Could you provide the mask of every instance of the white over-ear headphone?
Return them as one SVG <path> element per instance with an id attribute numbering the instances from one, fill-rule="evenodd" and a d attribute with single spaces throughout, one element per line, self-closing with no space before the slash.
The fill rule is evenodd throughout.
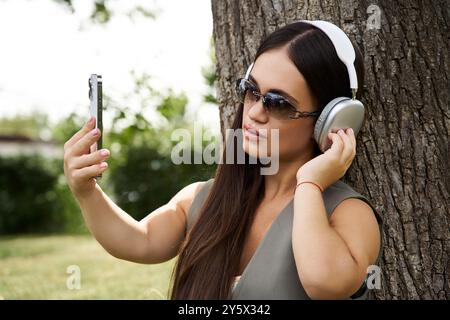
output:
<path id="1" fill-rule="evenodd" d="M 316 122 L 314 130 L 314 137 L 321 151 L 324 152 L 331 146 L 331 142 L 328 138 L 328 132 L 336 132 L 340 129 L 352 128 L 356 137 L 364 121 L 365 115 L 365 110 L 363 105 L 360 101 L 356 99 L 356 94 L 358 87 L 357 75 L 354 64 L 355 56 L 355 51 L 350 40 L 343 30 L 330 22 L 318 20 L 312 21 L 304 20 L 299 21 L 310 24 L 322 30 L 329 38 L 332 42 L 340 59 L 345 65 L 348 71 L 350 83 L 350 87 L 352 91 L 352 98 L 346 97 L 338 97 L 327 103 Z M 249 67 L 244 78 L 248 79 L 250 73 L 254 63 L 252 63 Z"/>

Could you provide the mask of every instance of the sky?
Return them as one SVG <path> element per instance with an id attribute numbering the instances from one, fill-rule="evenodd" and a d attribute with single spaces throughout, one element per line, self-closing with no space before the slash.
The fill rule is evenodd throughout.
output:
<path id="1" fill-rule="evenodd" d="M 148 3 L 159 12 L 156 19 L 139 18 L 134 21 L 125 16 L 116 16 L 106 25 L 90 25 L 88 17 L 91 12 L 92 1 L 74 0 L 76 13 L 72 14 L 62 6 L 51 0 L 0 0 L 0 117 L 30 113 L 33 109 L 48 112 L 51 122 L 66 117 L 73 111 L 82 116 L 87 116 L 89 103 L 88 94 L 88 80 L 90 73 L 102 74 L 104 93 L 114 98 L 122 97 L 134 87 L 130 72 L 133 68 L 138 74 L 146 72 L 152 76 L 152 85 L 160 91 L 171 87 L 176 93 L 185 92 L 189 99 L 188 112 L 198 116 L 197 120 L 213 128 L 219 128 L 219 113 L 216 107 L 202 103 L 202 95 L 207 90 L 200 69 L 209 63 L 209 47 L 212 34 L 212 17 L 210 0 L 184 1 L 180 0 L 130 1 L 110 1 L 114 11 L 125 12 L 136 4 Z M 133 107 L 133 101 L 129 101 L 129 107 Z"/>

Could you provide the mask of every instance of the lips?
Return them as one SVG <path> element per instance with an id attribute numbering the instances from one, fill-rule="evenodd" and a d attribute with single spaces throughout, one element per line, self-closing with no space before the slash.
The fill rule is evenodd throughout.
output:
<path id="1" fill-rule="evenodd" d="M 251 125 L 245 124 L 244 127 L 244 134 L 246 137 L 256 139 L 261 138 L 265 138 L 265 136 L 259 132 L 259 130 L 252 127 Z"/>

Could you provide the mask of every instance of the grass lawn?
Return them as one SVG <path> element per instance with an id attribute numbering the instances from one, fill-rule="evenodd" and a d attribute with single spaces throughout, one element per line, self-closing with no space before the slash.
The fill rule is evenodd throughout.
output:
<path id="1" fill-rule="evenodd" d="M 51 236 L 0 237 L 0 299 L 167 299 L 168 290 L 170 277 L 175 260 L 175 258 L 165 263 L 153 265 L 143 265 L 117 259 L 108 254 L 91 235 L 53 235 Z M 68 267 L 72 265 L 79 266 L 81 289 L 69 289 L 66 282 L 74 277 L 68 271 Z"/>

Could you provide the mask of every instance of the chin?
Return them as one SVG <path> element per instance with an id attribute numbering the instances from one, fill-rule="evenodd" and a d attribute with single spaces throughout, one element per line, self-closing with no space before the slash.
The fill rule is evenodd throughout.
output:
<path id="1" fill-rule="evenodd" d="M 258 145 L 255 143 L 251 141 L 248 141 L 244 140 L 243 143 L 243 151 L 251 157 L 257 158 L 261 158 L 260 155 L 263 154 L 265 158 L 266 157 L 270 157 L 271 155 L 271 151 L 269 148 L 268 152 L 265 150 L 263 150 L 259 151 Z"/>

